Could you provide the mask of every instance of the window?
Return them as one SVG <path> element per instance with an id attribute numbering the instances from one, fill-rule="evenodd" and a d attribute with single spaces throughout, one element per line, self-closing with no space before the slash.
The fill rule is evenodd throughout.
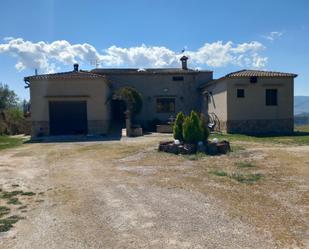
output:
<path id="1" fill-rule="evenodd" d="M 157 98 L 156 107 L 158 113 L 174 113 L 175 111 L 175 98 Z"/>
<path id="2" fill-rule="evenodd" d="M 266 89 L 266 105 L 269 106 L 276 106 L 277 104 L 277 91 L 278 93 L 277 89 Z"/>
<path id="3" fill-rule="evenodd" d="M 243 89 L 237 89 L 237 98 L 244 98 L 245 96 L 245 90 Z"/>
<path id="4" fill-rule="evenodd" d="M 184 81 L 184 77 L 182 76 L 173 76 L 173 81 Z"/>

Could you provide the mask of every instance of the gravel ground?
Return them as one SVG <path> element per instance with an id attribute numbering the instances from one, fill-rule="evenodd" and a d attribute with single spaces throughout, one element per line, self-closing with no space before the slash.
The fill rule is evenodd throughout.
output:
<path id="1" fill-rule="evenodd" d="M 203 194 L 198 191 L 160 186 L 150 182 L 145 175 L 156 172 L 156 168 L 142 170 L 143 165 L 139 165 L 138 173 L 127 170 L 126 161 L 147 157 L 147 151 L 151 151 L 153 145 L 159 138 L 149 138 L 130 140 L 119 142 L 112 142 L 28 144 L 18 148 L 2 151 L 0 155 L 0 187 L 7 188 L 13 184 L 19 184 L 21 188 L 43 193 L 40 201 L 28 205 L 28 212 L 24 214 L 25 219 L 18 222 L 11 231 L 0 235 L 0 248 L 40 249 L 83 248 L 277 248 L 270 233 L 259 229 L 238 217 L 231 217 L 228 211 L 221 201 L 210 195 Z M 127 149 L 127 144 L 131 145 L 132 149 Z M 146 148 L 145 152 L 141 152 L 140 148 Z M 189 166 L 193 163 L 188 161 Z"/>

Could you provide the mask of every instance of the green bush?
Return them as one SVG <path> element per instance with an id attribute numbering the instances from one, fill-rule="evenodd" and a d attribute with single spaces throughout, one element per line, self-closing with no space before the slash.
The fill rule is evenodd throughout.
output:
<path id="1" fill-rule="evenodd" d="M 207 142 L 208 138 L 210 134 L 208 126 L 208 122 L 207 117 L 203 114 L 201 114 L 200 117 L 200 123 L 202 130 L 202 135 L 203 139 L 200 141 Z"/>
<path id="2" fill-rule="evenodd" d="M 203 131 L 200 120 L 198 114 L 194 111 L 192 111 L 190 115 L 191 116 L 186 117 L 183 124 L 183 136 L 184 142 L 188 143 L 195 144 L 200 141 L 203 141 Z"/>
<path id="3" fill-rule="evenodd" d="M 26 120 L 23 115 L 23 112 L 18 108 L 11 108 L 1 111 L 0 112 L 0 135 L 13 135 L 25 133 L 29 130 L 29 124 Z"/>
<path id="4" fill-rule="evenodd" d="M 179 112 L 176 117 L 175 122 L 173 127 L 173 131 L 174 139 L 178 139 L 179 141 L 183 141 L 183 124 L 185 117 L 183 113 L 181 112 Z"/>

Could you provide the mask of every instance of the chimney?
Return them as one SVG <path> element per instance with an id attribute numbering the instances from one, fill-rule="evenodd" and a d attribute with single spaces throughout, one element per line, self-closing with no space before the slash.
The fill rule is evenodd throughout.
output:
<path id="1" fill-rule="evenodd" d="M 79 68 L 79 64 L 77 63 L 76 63 L 72 66 L 74 66 L 74 72 L 78 72 Z"/>
<path id="2" fill-rule="evenodd" d="M 182 63 L 182 68 L 183 70 L 187 70 L 188 69 L 187 64 L 188 57 L 184 56 L 183 55 L 180 59 Z"/>

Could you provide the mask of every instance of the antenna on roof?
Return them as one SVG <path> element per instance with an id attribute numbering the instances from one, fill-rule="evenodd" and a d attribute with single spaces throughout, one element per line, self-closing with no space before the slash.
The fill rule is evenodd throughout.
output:
<path id="1" fill-rule="evenodd" d="M 98 68 L 100 64 L 100 60 L 98 59 L 93 59 L 95 60 L 91 60 L 90 63 L 92 66 L 95 66 L 95 68 Z"/>

